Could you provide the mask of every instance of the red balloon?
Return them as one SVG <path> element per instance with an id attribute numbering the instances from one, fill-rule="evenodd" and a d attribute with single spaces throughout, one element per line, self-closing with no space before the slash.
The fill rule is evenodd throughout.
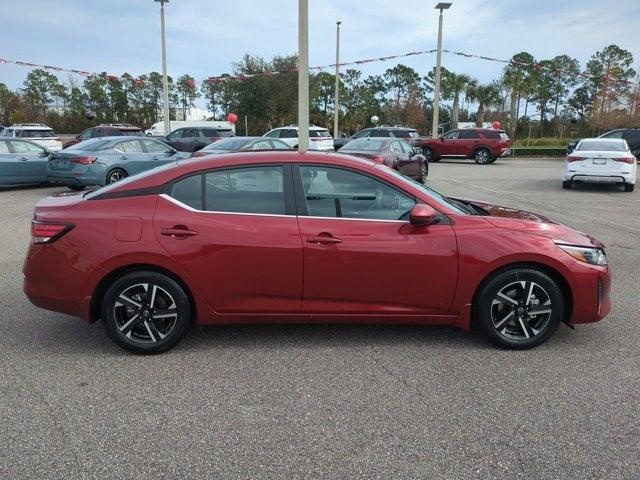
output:
<path id="1" fill-rule="evenodd" d="M 230 123 L 234 124 L 237 122 L 238 118 L 238 116 L 234 113 L 230 113 L 227 118 L 227 119 Z"/>
<path id="2" fill-rule="evenodd" d="M 499 121 L 496 121 L 492 122 L 492 128 L 495 129 L 500 129 L 501 127 L 501 125 Z"/>

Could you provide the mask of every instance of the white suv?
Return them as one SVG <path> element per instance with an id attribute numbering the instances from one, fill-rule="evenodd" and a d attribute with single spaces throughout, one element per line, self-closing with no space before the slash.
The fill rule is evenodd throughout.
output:
<path id="1" fill-rule="evenodd" d="M 332 151 L 334 150 L 333 139 L 330 134 L 328 129 L 321 127 L 310 125 L 309 130 L 309 150 Z M 298 147 L 298 125 L 288 125 L 290 126 L 276 128 L 265 134 L 264 137 L 277 138 L 288 144 L 291 147 L 295 149 Z"/>
<path id="2" fill-rule="evenodd" d="M 5 128 L 0 134 L 0 137 L 18 138 L 28 140 L 41 146 L 46 148 L 51 151 L 58 151 L 62 149 L 62 143 L 51 128 L 43 124 L 35 123 L 26 123 L 24 124 L 15 124 L 10 127 Z"/>

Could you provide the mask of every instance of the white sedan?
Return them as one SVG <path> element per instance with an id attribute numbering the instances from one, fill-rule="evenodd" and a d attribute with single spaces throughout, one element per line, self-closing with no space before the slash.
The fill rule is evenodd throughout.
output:
<path id="1" fill-rule="evenodd" d="M 626 192 L 633 192 L 636 182 L 637 160 L 630 150 L 626 140 L 606 138 L 587 138 L 580 141 L 573 152 L 567 156 L 563 176 L 563 188 L 570 189 L 573 182 L 588 182 L 622 184 Z"/>

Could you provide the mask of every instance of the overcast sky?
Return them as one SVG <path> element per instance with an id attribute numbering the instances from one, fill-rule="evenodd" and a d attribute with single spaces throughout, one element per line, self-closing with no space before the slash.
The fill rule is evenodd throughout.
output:
<path id="1" fill-rule="evenodd" d="M 159 5 L 152 0 L 31 0 L 6 2 L 0 12 L 0 57 L 16 60 L 119 75 L 126 72 L 136 75 L 160 69 Z M 565 53 L 579 59 L 582 64 L 596 51 L 610 44 L 617 44 L 633 53 L 637 71 L 640 60 L 640 39 L 638 32 L 640 0 L 454 0 L 453 6 L 445 13 L 444 48 L 506 59 L 523 49 L 542 59 Z M 166 9 L 169 74 L 177 76 L 187 72 L 199 80 L 231 71 L 231 63 L 247 53 L 269 58 L 274 54 L 294 54 L 297 48 L 297 1 L 293 0 L 171 0 Z M 437 14 L 434 0 L 310 0 L 310 65 L 333 63 L 335 55 L 335 21 L 342 20 L 341 59 L 345 61 L 436 48 Z M 497 77 L 503 65 L 444 54 L 443 65 L 451 70 L 468 73 L 485 82 Z M 378 74 L 400 62 L 410 65 L 423 75 L 436 63 L 434 54 L 388 62 L 365 65 L 362 69 L 366 74 Z M 29 70 L 24 67 L 0 64 L 0 81 L 13 88 L 19 88 Z"/>

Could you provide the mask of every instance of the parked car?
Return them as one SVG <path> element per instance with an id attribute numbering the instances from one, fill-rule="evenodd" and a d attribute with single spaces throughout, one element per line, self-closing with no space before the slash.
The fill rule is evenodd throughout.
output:
<path id="1" fill-rule="evenodd" d="M 240 151 L 261 150 L 291 150 L 291 147 L 279 139 L 271 138 L 267 139 L 263 137 L 231 137 L 212 143 L 200 150 L 192 153 L 191 157 L 201 157 L 209 155 L 236 152 Z"/>
<path id="2" fill-rule="evenodd" d="M 364 158 L 370 159 L 378 163 L 384 164 L 419 182 L 424 183 L 428 175 L 428 164 L 424 156 L 416 151 L 411 145 L 403 140 L 392 138 L 376 138 L 366 137 L 353 140 L 342 147 L 340 153 L 358 156 Z"/>
<path id="3" fill-rule="evenodd" d="M 429 162 L 436 162 L 445 157 L 474 159 L 476 164 L 486 164 L 493 163 L 497 158 L 511 155 L 511 141 L 504 130 L 475 128 L 473 129 L 459 129 L 450 131 L 436 139 L 422 139 L 422 146 L 423 153 Z"/>
<path id="4" fill-rule="evenodd" d="M 412 128 L 397 126 L 392 126 L 383 125 L 379 127 L 367 128 L 360 131 L 350 137 L 344 138 L 338 138 L 334 139 L 334 147 L 336 151 L 340 149 L 349 142 L 354 139 L 374 137 L 390 137 L 401 138 L 409 143 L 414 147 L 421 146 L 421 140 L 418 131 Z"/>
<path id="5" fill-rule="evenodd" d="M 333 143 L 333 139 L 330 134 L 328 129 L 321 127 L 310 125 L 309 130 L 309 150 L 313 150 L 330 151 L 334 149 Z M 288 145 L 294 149 L 298 148 L 298 125 L 288 125 L 290 126 L 276 128 L 266 133 L 263 137 L 277 138 L 288 144 Z"/>
<path id="6" fill-rule="evenodd" d="M 12 138 L 0 138 L 0 185 L 11 185 L 30 184 L 47 183 L 47 163 L 50 152 L 46 148 L 27 140 Z"/>
<path id="7" fill-rule="evenodd" d="M 633 191 L 635 187 L 637 170 L 637 160 L 631 151 L 626 141 L 618 138 L 589 138 L 580 140 L 573 152 L 567 155 L 563 177 L 563 188 L 567 189 L 571 187 L 574 182 L 586 182 L 622 184 L 627 192 Z"/>
<path id="8" fill-rule="evenodd" d="M 50 151 L 57 151 L 62 149 L 62 144 L 61 142 L 52 129 L 44 124 L 36 123 L 26 123 L 22 124 L 15 124 L 10 127 L 5 128 L 0 134 L 0 138 L 18 138 L 30 141 L 39 145 L 40 145 Z"/>
<path id="9" fill-rule="evenodd" d="M 231 324 L 274 321 L 439 324 L 468 329 L 473 321 L 492 342 L 507 348 L 532 348 L 547 340 L 563 321 L 571 326 L 601 320 L 610 312 L 610 274 L 603 244 L 587 235 L 533 213 L 444 196 L 380 164 L 345 154 L 281 152 L 238 153 L 172 163 L 82 195 L 59 195 L 42 200 L 35 206 L 30 243 L 23 270 L 25 294 L 36 306 L 83 318 L 87 323 L 101 319 L 109 335 L 119 346 L 136 353 L 158 353 L 174 347 L 193 324 Z"/>
<path id="10" fill-rule="evenodd" d="M 71 146 L 91 138 L 95 138 L 111 136 L 141 136 L 144 134 L 141 129 L 130 124 L 122 123 L 117 123 L 113 124 L 103 124 L 93 127 L 87 129 L 73 139 L 67 141 L 63 144 L 63 148 L 67 148 Z"/>
<path id="11" fill-rule="evenodd" d="M 188 154 L 178 152 L 170 146 L 156 140 L 144 137 L 125 138 L 119 136 L 92 139 L 79 143 L 62 151 L 51 155 L 47 167 L 49 181 L 67 186 L 73 190 L 81 190 L 88 186 L 104 185 L 116 182 L 128 176 L 188 157 Z"/>
<path id="12" fill-rule="evenodd" d="M 149 136 L 164 136 L 180 128 L 189 127 L 207 127 L 225 130 L 231 130 L 235 133 L 235 124 L 227 121 L 199 120 L 170 120 L 169 131 L 165 133 L 164 122 L 162 121 L 154 123 L 149 129 L 145 131 L 145 134 Z"/>
<path id="13" fill-rule="evenodd" d="M 617 129 L 604 133 L 597 138 L 614 139 L 625 139 L 630 149 L 636 158 L 640 160 L 640 128 L 635 128 Z M 571 154 L 575 149 L 577 145 L 582 139 L 574 139 L 567 145 L 567 155 Z"/>
<path id="14" fill-rule="evenodd" d="M 194 152 L 220 139 L 234 136 L 233 130 L 229 129 L 222 129 L 211 127 L 187 127 L 177 129 L 165 137 L 154 137 L 154 138 L 167 144 L 179 151 L 186 152 Z"/>

